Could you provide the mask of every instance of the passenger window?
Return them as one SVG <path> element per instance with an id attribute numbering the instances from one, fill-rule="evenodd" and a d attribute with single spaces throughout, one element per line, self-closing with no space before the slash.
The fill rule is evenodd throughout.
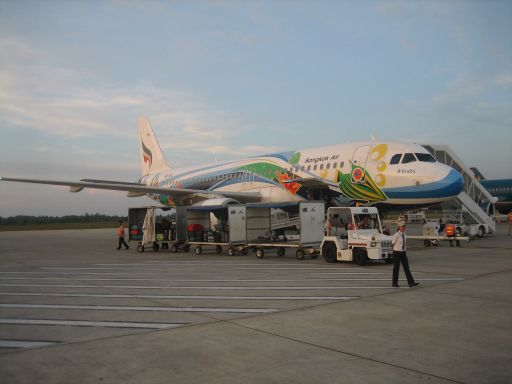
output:
<path id="1" fill-rule="evenodd" d="M 344 162 L 343 160 L 340 164 L 340 168 L 343 168 L 344 166 Z"/>
<path id="2" fill-rule="evenodd" d="M 424 153 L 415 153 L 415 154 L 417 158 L 420 162 L 436 162 L 435 158 L 430 154 Z"/>
<path id="3" fill-rule="evenodd" d="M 317 168 L 317 164 L 315 164 L 313 168 L 313 170 L 315 170 L 316 172 Z"/>
<path id="4" fill-rule="evenodd" d="M 308 165 L 307 170 L 308 171 L 312 170 L 311 169 L 311 165 Z"/>
<path id="5" fill-rule="evenodd" d="M 330 169 L 330 164 L 329 162 L 326 166 L 326 169 Z"/>
<path id="6" fill-rule="evenodd" d="M 333 168 L 337 168 L 337 163 L 336 161 L 333 165 Z"/>
<path id="7" fill-rule="evenodd" d="M 394 155 L 393 155 L 390 161 L 390 165 L 397 164 L 400 162 L 400 157 L 401 159 L 402 154 L 396 154 Z"/>
<path id="8" fill-rule="evenodd" d="M 405 153 L 403 158 L 402 161 L 403 164 L 408 163 L 415 162 L 416 160 L 416 159 L 413 153 Z"/>
<path id="9" fill-rule="evenodd" d="M 320 170 L 321 170 L 325 167 L 324 166 L 322 163 L 320 166 Z"/>

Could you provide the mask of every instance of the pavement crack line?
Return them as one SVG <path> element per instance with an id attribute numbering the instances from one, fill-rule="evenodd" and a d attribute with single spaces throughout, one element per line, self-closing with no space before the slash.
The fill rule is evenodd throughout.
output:
<path id="1" fill-rule="evenodd" d="M 411 372 L 420 374 L 435 378 L 460 384 L 466 384 L 463 382 L 452 379 L 440 376 L 420 370 L 414 369 L 383 361 L 351 352 L 305 341 L 263 330 L 247 326 L 228 320 L 224 321 L 224 322 L 243 328 L 256 332 L 286 340 L 291 341 L 325 350 L 350 356 L 373 362 L 375 363 L 393 367 Z"/>
<path id="2" fill-rule="evenodd" d="M 489 300 L 507 303 L 511 303 L 512 299 L 506 299 L 483 297 L 479 297 L 460 294 L 457 294 L 445 292 L 432 291 L 428 291 L 429 294 L 433 294 L 451 296 L 455 297 L 472 299 L 476 300 L 480 300 L 489 301 Z"/>

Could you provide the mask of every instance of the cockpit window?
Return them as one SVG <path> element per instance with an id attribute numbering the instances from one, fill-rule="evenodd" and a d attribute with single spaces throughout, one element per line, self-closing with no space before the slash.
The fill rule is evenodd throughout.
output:
<path id="1" fill-rule="evenodd" d="M 436 162 L 435 158 L 430 154 L 424 153 L 415 153 L 415 154 L 417 158 L 420 162 Z"/>
<path id="2" fill-rule="evenodd" d="M 413 153 L 405 153 L 402 160 L 403 165 L 404 163 L 408 163 L 415 162 L 416 160 L 416 158 Z"/>
<path id="3" fill-rule="evenodd" d="M 396 154 L 394 155 L 393 155 L 390 161 L 390 164 L 398 164 L 400 161 L 400 157 L 401 159 L 402 154 Z"/>

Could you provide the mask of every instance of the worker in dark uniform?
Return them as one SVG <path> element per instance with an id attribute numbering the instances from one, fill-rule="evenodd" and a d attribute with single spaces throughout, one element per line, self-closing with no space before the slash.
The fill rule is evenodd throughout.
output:
<path id="1" fill-rule="evenodd" d="M 126 250 L 130 248 L 129 247 L 124 238 L 125 236 L 125 232 L 122 220 L 119 220 L 119 226 L 117 231 L 119 242 L 118 240 L 118 245 L 117 250 L 120 250 L 122 245 L 124 245 Z"/>
<path id="2" fill-rule="evenodd" d="M 392 287 L 399 287 L 398 282 L 400 264 L 402 264 L 408 283 L 409 287 L 417 286 L 419 283 L 414 281 L 414 279 L 410 271 L 409 266 L 408 259 L 406 253 L 406 236 L 405 232 L 406 226 L 404 221 L 400 221 L 398 224 L 399 229 L 392 237 L 393 258 L 394 262 L 393 268 L 392 283 Z"/>

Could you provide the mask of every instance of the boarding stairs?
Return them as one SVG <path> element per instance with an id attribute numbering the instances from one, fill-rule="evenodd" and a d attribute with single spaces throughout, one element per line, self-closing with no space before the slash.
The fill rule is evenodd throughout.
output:
<path id="1" fill-rule="evenodd" d="M 291 228 L 295 227 L 297 230 L 300 229 L 301 224 L 300 223 L 300 217 L 295 217 L 284 220 L 274 220 L 274 218 L 272 218 L 271 224 L 271 228 L 272 230 L 276 230 L 286 228 Z"/>
<path id="2" fill-rule="evenodd" d="M 461 174 L 464 180 L 464 186 L 463 190 L 455 199 L 455 203 L 461 208 L 464 224 L 471 225 L 477 224 L 486 225 L 488 232 L 495 233 L 495 223 L 490 214 L 495 210 L 489 209 L 485 210 L 481 207 L 493 205 L 498 199 L 494 197 L 479 183 L 474 174 L 463 162 L 449 146 L 433 144 L 422 145 L 436 158 L 436 160 L 453 168 Z"/>

